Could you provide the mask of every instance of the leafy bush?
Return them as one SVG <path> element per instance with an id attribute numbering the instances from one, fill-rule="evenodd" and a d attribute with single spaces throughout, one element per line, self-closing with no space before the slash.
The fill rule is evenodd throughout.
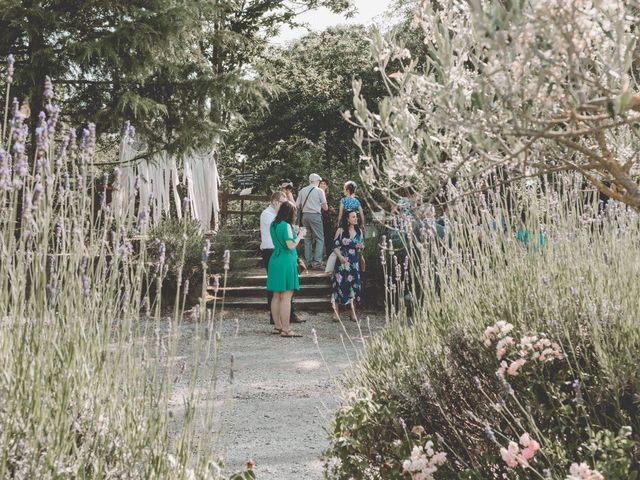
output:
<path id="1" fill-rule="evenodd" d="M 498 195 L 455 205 L 447 222 L 447 248 L 429 248 L 429 237 L 408 249 L 413 288 L 422 291 L 413 326 L 406 326 L 403 309 L 389 309 L 390 324 L 383 334 L 369 341 L 363 361 L 345 381 L 345 402 L 336 415 L 330 433 L 331 446 L 325 453 L 329 478 L 369 478 L 373 479 L 430 478 L 433 472 L 407 470 L 411 449 L 431 438 L 448 459 L 438 468 L 434 478 L 556 478 L 628 479 L 638 476 L 640 457 L 640 417 L 637 412 L 640 395 L 640 331 L 638 327 L 640 286 L 636 280 L 640 271 L 639 216 L 617 205 L 610 205 L 605 215 L 596 215 L 590 205 L 581 207 L 579 190 L 564 182 L 562 193 L 546 191 L 546 196 L 532 186 L 520 189 L 520 200 L 507 206 Z M 544 248 L 525 247 L 516 237 L 520 217 L 509 212 L 530 211 L 528 230 L 545 232 Z M 393 271 L 393 251 L 386 250 L 388 267 Z"/>
<path id="2" fill-rule="evenodd" d="M 178 285 L 178 278 L 183 282 L 187 280 L 192 281 L 200 278 L 202 273 L 203 251 L 205 240 L 200 223 L 193 219 L 182 219 L 168 218 L 157 224 L 149 233 L 150 240 L 149 244 L 150 252 L 155 252 L 155 261 L 159 262 L 161 254 L 165 256 L 163 262 L 167 267 L 167 273 L 162 285 L 175 292 Z"/>
<path id="3" fill-rule="evenodd" d="M 364 292 L 366 303 L 370 306 L 380 306 L 384 300 L 384 274 L 380 260 L 381 254 L 381 248 L 380 243 L 382 240 L 379 231 L 368 227 L 365 239 L 365 246 L 363 253 L 366 264 L 366 271 L 363 276 L 364 286 Z"/>

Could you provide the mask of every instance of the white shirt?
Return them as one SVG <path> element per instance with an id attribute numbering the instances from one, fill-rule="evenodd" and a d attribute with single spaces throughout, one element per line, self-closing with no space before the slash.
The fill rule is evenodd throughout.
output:
<path id="1" fill-rule="evenodd" d="M 270 229 L 271 223 L 275 220 L 277 213 L 273 206 L 269 205 L 268 207 L 263 210 L 260 216 L 260 223 L 261 243 L 260 248 L 261 250 L 268 249 L 274 249 L 274 245 L 271 238 Z"/>

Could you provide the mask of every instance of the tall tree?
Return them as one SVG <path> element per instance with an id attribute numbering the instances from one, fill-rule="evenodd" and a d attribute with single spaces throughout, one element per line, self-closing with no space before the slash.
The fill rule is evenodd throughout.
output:
<path id="1" fill-rule="evenodd" d="M 473 191 L 495 182 L 499 175 L 502 182 L 522 177 L 567 171 L 579 173 L 603 194 L 640 210 L 640 172 L 638 130 L 640 111 L 638 48 L 640 32 L 636 27 L 640 2 L 576 0 L 550 0 L 531 2 L 450 0 L 442 3 L 423 1 L 415 16 L 427 54 L 420 64 L 405 48 L 379 34 L 373 37 L 374 55 L 389 91 L 374 113 L 369 110 L 360 86 L 356 85 L 353 119 L 360 128 L 357 138 L 368 140 L 361 145 L 365 153 L 373 142 L 384 146 L 385 155 L 372 159 L 367 176 L 372 186 L 394 198 L 407 185 L 427 196 L 435 196 L 455 178 L 458 191 Z"/>
<path id="2" fill-rule="evenodd" d="M 32 110 L 38 112 L 43 106 L 42 92 L 45 76 L 50 76 L 65 101 L 64 111 L 70 113 L 76 121 L 95 119 L 101 131 L 114 131 L 127 119 L 134 120 L 140 132 L 156 147 L 177 150 L 208 142 L 223 129 L 232 112 L 245 102 L 261 102 L 262 88 L 255 80 L 247 77 L 243 67 L 284 23 L 293 22 L 300 9 L 327 6 L 339 12 L 349 6 L 349 0 L 301 0 L 294 2 L 282 0 L 218 0 L 214 2 L 195 0 L 6 0 L 0 15 L 0 55 L 13 54 L 16 58 L 15 96 L 28 97 Z"/>
<path id="3" fill-rule="evenodd" d="M 371 60 L 366 28 L 362 26 L 344 26 L 310 34 L 284 47 L 272 47 L 255 67 L 263 81 L 278 87 L 278 92 L 270 100 L 268 110 L 247 112 L 246 121 L 235 126 L 233 143 L 228 150 L 232 153 L 241 152 L 247 155 L 247 164 L 258 173 L 261 180 L 259 188 L 268 189 L 281 177 L 287 177 L 301 183 L 312 170 L 334 180 L 358 177 L 359 153 L 353 141 L 353 129 L 340 115 L 352 105 L 353 97 L 351 87 L 353 79 L 360 79 L 368 85 L 367 92 L 373 99 L 382 94 L 383 86 Z M 228 165 L 235 166 L 231 160 Z"/>

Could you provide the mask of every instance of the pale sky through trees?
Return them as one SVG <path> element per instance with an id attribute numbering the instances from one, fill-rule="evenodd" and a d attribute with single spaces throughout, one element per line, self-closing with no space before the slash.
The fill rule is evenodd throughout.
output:
<path id="1" fill-rule="evenodd" d="M 331 26 L 335 26 L 345 24 L 365 24 L 365 25 L 384 20 L 383 15 L 392 2 L 392 0 L 353 0 L 358 11 L 356 15 L 348 19 L 341 15 L 332 13 L 325 8 L 306 13 L 301 16 L 300 20 L 309 24 L 309 28 L 313 31 L 321 31 Z M 307 29 L 284 29 L 274 41 L 274 43 L 281 44 L 300 37 L 307 33 Z"/>

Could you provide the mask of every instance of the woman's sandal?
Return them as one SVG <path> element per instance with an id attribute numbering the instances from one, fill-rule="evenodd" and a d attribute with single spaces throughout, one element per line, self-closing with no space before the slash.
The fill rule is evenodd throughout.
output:
<path id="1" fill-rule="evenodd" d="M 294 338 L 302 337 L 302 334 L 292 331 L 286 331 L 282 330 L 280 334 L 281 337 Z"/>
<path id="2" fill-rule="evenodd" d="M 274 328 L 271 332 L 271 334 L 277 335 L 281 334 L 282 330 L 274 327 Z"/>

